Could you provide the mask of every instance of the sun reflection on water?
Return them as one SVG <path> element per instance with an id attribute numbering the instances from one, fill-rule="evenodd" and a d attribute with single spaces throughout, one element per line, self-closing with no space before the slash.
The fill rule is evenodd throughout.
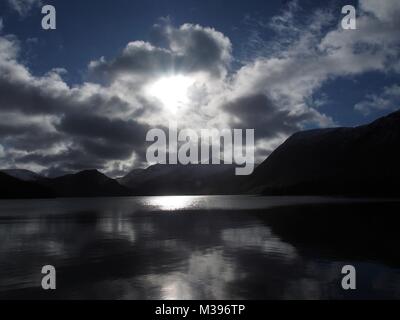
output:
<path id="1" fill-rule="evenodd" d="M 189 209 L 194 207 L 196 202 L 197 202 L 196 197 L 192 196 L 161 196 L 159 197 L 152 197 L 149 201 L 149 205 L 156 207 L 159 209 L 169 211 L 180 210 L 185 209 Z"/>

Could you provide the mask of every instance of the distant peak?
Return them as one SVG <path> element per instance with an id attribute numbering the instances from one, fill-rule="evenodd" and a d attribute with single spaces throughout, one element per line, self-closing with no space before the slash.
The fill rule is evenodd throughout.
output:
<path id="1" fill-rule="evenodd" d="M 77 173 L 75 174 L 77 175 L 104 175 L 96 169 L 88 169 L 86 170 L 81 171 Z"/>
<path id="2" fill-rule="evenodd" d="M 32 181 L 40 179 L 41 177 L 40 175 L 32 171 L 25 169 L 1 169 L 0 172 L 4 173 L 15 178 L 19 179 L 23 181 Z"/>

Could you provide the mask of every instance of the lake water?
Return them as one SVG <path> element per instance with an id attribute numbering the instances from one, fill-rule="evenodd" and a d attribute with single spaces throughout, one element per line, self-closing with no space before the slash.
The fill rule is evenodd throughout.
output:
<path id="1" fill-rule="evenodd" d="M 0 201 L 0 299 L 232 299 L 321 299 L 400 298 L 400 258 L 399 241 L 400 203 L 395 201 L 370 201 L 307 197 L 189 196 L 185 197 L 150 197 Z M 357 290 L 348 292 L 341 289 L 341 268 L 348 264 L 355 265 L 357 272 Z M 45 265 L 54 265 L 57 271 L 57 290 L 49 292 L 41 289 L 41 268 Z"/>

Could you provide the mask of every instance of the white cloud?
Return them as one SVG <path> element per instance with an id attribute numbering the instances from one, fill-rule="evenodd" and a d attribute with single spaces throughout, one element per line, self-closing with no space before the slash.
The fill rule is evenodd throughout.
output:
<path id="1" fill-rule="evenodd" d="M 400 38 L 398 36 L 400 29 L 400 23 L 393 19 L 393 14 L 399 11 L 400 3 L 395 0 L 387 0 L 384 5 L 372 5 L 370 1 L 360 1 L 361 9 L 358 20 L 358 27 L 356 31 L 343 30 L 338 23 L 332 30 L 331 26 L 334 15 L 329 11 L 315 11 L 307 25 L 299 26 L 294 20 L 297 14 L 290 12 L 299 8 L 295 5 L 289 6 L 289 11 L 285 11 L 282 15 L 272 19 L 272 28 L 279 33 L 277 39 L 272 41 L 271 47 L 276 49 L 271 53 L 258 58 L 242 67 L 234 76 L 234 94 L 239 96 L 246 92 L 265 93 L 282 110 L 288 110 L 292 113 L 305 113 L 309 111 L 315 112 L 315 118 L 323 125 L 329 124 L 330 119 L 319 113 L 309 103 L 311 97 L 327 80 L 342 77 L 357 76 L 369 71 L 388 72 L 396 72 L 398 67 Z M 285 36 L 288 30 L 292 30 L 289 37 Z M 331 31 L 326 32 L 326 28 Z"/>
<path id="2" fill-rule="evenodd" d="M 17 11 L 20 16 L 26 16 L 34 7 L 38 7 L 42 4 L 42 0 L 7 0 L 10 6 L 16 11 Z"/>
<path id="3" fill-rule="evenodd" d="M 398 19 L 400 12 L 400 2 L 395 0 L 375 1 L 377 0 L 361 0 L 360 5 L 361 9 L 365 12 L 370 13 L 382 21 L 395 23 L 398 24 L 400 23 Z"/>
<path id="4" fill-rule="evenodd" d="M 354 106 L 354 109 L 366 115 L 370 114 L 373 111 L 378 110 L 382 111 L 391 110 L 395 110 L 400 108 L 400 85 L 392 85 L 384 88 L 382 93 L 378 95 L 372 94 L 367 95 L 365 100 L 358 103 Z"/>
<path id="5" fill-rule="evenodd" d="M 178 73 L 187 73 L 191 74 L 202 73 L 217 77 L 222 77 L 226 76 L 229 65 L 232 59 L 231 52 L 231 43 L 229 39 L 215 29 L 202 27 L 198 25 L 186 24 L 176 28 L 168 24 L 163 26 L 155 25 L 154 29 L 160 39 L 167 44 L 165 47 L 156 46 L 148 42 L 140 41 L 133 41 L 127 44 L 122 53 L 110 61 L 106 61 L 104 57 L 94 61 L 89 64 L 89 71 L 93 74 L 114 81 L 121 79 L 143 83 L 147 79 L 161 74 Z"/>

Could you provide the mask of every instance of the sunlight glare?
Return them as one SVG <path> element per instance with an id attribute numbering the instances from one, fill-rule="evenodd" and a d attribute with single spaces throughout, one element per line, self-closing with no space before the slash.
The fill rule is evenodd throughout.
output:
<path id="1" fill-rule="evenodd" d="M 194 83 L 194 79 L 183 75 L 175 75 L 173 76 L 165 77 L 161 78 L 152 84 L 148 88 L 147 93 L 161 102 L 168 111 L 175 113 L 189 103 L 188 91 L 190 87 Z"/>
<path id="2" fill-rule="evenodd" d="M 156 207 L 162 210 L 170 211 L 186 209 L 191 207 L 193 205 L 195 197 L 189 196 L 161 196 L 157 197 L 152 197 L 151 200 L 151 205 Z"/>

